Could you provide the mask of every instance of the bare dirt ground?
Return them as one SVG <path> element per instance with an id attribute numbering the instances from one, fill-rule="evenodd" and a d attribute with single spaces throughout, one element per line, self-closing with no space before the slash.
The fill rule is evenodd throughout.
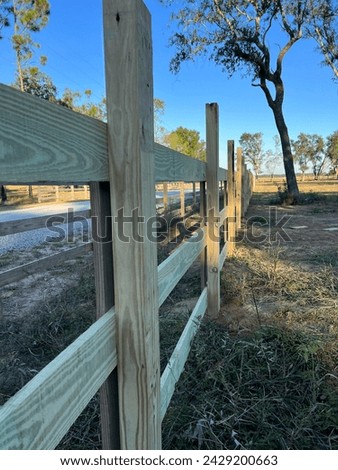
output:
<path id="1" fill-rule="evenodd" d="M 307 203 L 293 206 L 271 205 L 276 199 L 276 193 L 256 192 L 252 199 L 249 210 L 243 221 L 243 227 L 238 237 L 235 256 L 226 262 L 222 275 L 223 302 L 221 319 L 234 334 L 244 334 L 255 329 L 258 325 L 275 323 L 318 334 L 319 341 L 318 346 L 335 369 L 338 357 L 337 341 L 338 337 L 338 193 L 331 192 L 326 196 L 310 193 Z M 338 189 L 338 184 L 332 188 Z"/>

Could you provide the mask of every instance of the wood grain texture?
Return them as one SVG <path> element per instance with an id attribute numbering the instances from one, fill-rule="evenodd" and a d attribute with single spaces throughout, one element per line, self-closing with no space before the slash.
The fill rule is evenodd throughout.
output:
<path id="1" fill-rule="evenodd" d="M 45 269 L 51 268 L 70 259 L 73 259 L 86 253 L 91 250 L 93 247 L 92 243 L 87 243 L 74 248 L 72 248 L 67 250 L 50 256 L 39 259 L 26 264 L 0 273 L 0 288 L 11 283 L 16 282 L 27 277 L 28 276 L 39 272 Z"/>
<path id="2" fill-rule="evenodd" d="M 200 184 L 200 210 L 201 224 L 201 228 L 203 228 L 206 234 L 206 224 L 207 212 L 206 189 L 206 183 L 201 181 Z M 205 288 L 207 284 L 207 249 L 206 243 L 199 257 L 200 265 L 201 291 Z"/>
<path id="3" fill-rule="evenodd" d="M 159 305 L 162 305 L 168 296 L 196 259 L 199 256 L 205 245 L 205 230 L 200 228 L 193 236 L 178 247 L 166 260 L 162 262 L 158 268 Z"/>
<path id="4" fill-rule="evenodd" d="M 242 203 L 244 187 L 242 186 L 246 184 L 244 180 L 245 175 L 244 174 L 244 163 L 243 159 L 242 148 L 238 147 L 237 150 L 237 156 L 236 187 L 236 202 L 235 200 L 236 208 L 236 230 L 239 230 L 241 227 L 241 219 L 243 214 L 243 210 Z"/>
<path id="5" fill-rule="evenodd" d="M 94 251 L 93 255 L 95 279 L 96 301 L 96 315 L 99 320 L 114 304 L 114 288 L 113 265 L 112 240 L 111 208 L 110 199 L 110 184 L 107 182 L 95 182 L 90 185 L 91 206 L 92 218 L 92 232 L 94 241 L 93 245 Z M 115 368 L 104 383 L 100 389 L 100 415 L 102 442 L 102 449 L 107 450 L 113 450 L 120 449 L 119 420 L 118 397 L 118 385 L 117 368 Z"/>
<path id="6" fill-rule="evenodd" d="M 84 182 L 108 179 L 107 142 L 106 125 L 100 121 L 74 112 L 61 106 L 47 101 L 4 85 L 0 85 L 0 167 L 1 181 L 5 183 L 74 182 Z"/>
<path id="7" fill-rule="evenodd" d="M 108 136 L 109 176 L 111 187 L 111 200 L 112 212 L 117 218 L 113 225 L 113 244 L 115 283 L 115 302 L 117 317 L 118 370 L 121 448 L 125 450 L 136 449 L 157 449 L 161 447 L 160 404 L 160 371 L 159 348 L 157 258 L 157 248 L 147 235 L 147 221 L 156 215 L 155 196 L 153 102 L 152 51 L 151 24 L 149 12 L 141 0 L 103 0 Z"/>
<path id="8" fill-rule="evenodd" d="M 6 184 L 83 183 L 109 181 L 108 157 L 107 124 L 26 93 L 23 93 L 8 86 L 0 84 L 0 167 L 1 181 Z M 155 164 L 155 180 L 159 182 L 164 181 L 201 181 L 206 179 L 206 164 L 154 142 Z M 220 174 L 221 180 L 226 179 L 226 170 L 221 169 Z"/>
<path id="9" fill-rule="evenodd" d="M 220 241 L 219 226 L 219 178 L 218 174 L 219 164 L 219 112 L 217 103 L 206 104 L 206 143 L 207 165 L 207 213 L 208 217 L 207 234 L 207 277 L 208 299 L 208 315 L 214 318 L 218 316 L 220 305 L 220 284 L 219 261 L 219 245 Z"/>
<path id="10" fill-rule="evenodd" d="M 50 363 L 34 378 L 4 405 L 0 409 L 0 448 L 4 450 L 53 449 L 59 442 L 115 367 L 117 363 L 116 348 L 115 312 L 112 310 L 107 313 Z"/>
<path id="11" fill-rule="evenodd" d="M 180 214 L 183 219 L 185 215 L 185 189 L 184 182 L 180 183 Z"/>
<path id="12" fill-rule="evenodd" d="M 155 161 L 155 173 L 157 182 L 168 181 L 172 182 L 179 181 L 191 182 L 196 181 L 204 181 L 206 178 L 206 163 L 180 153 L 157 143 L 154 143 Z"/>
<path id="13" fill-rule="evenodd" d="M 235 216 L 235 183 L 234 152 L 234 141 L 230 139 L 227 143 L 228 161 L 228 174 L 227 185 L 228 199 L 227 226 L 227 234 L 228 256 L 232 256 L 234 252 L 235 246 L 236 223 Z"/>
<path id="14" fill-rule="evenodd" d="M 175 389 L 175 386 L 178 381 L 183 370 L 191 348 L 192 341 L 199 328 L 202 319 L 207 309 L 207 290 L 205 287 L 190 317 L 165 369 L 161 378 L 161 419 L 163 419 Z"/>
<path id="15" fill-rule="evenodd" d="M 90 210 L 76 212 L 70 211 L 68 213 L 54 214 L 46 216 L 37 217 L 20 220 L 16 220 L 4 222 L 0 222 L 0 236 L 10 235 L 43 228 L 55 226 L 66 223 L 74 223 L 86 219 L 90 217 Z"/>
<path id="16" fill-rule="evenodd" d="M 164 211 L 168 210 L 169 206 L 168 195 L 168 183 L 166 182 L 164 183 L 163 184 L 163 199 Z M 159 199 L 156 200 L 159 201 Z"/>

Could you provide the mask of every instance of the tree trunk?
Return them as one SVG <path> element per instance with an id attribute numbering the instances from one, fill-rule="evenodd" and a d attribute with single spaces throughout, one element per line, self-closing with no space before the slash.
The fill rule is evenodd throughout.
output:
<path id="1" fill-rule="evenodd" d="M 275 102 L 273 107 L 271 107 L 273 112 L 276 124 L 280 137 L 283 155 L 283 160 L 287 184 L 288 191 L 291 201 L 289 202 L 296 202 L 299 196 L 299 192 L 294 166 L 294 162 L 291 147 L 290 139 L 288 131 L 284 118 L 281 104 Z"/>

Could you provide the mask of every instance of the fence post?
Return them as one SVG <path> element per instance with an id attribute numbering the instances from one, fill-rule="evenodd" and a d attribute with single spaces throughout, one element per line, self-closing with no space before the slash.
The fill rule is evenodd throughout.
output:
<path id="1" fill-rule="evenodd" d="M 243 181 L 244 177 L 243 170 L 244 169 L 243 164 L 242 150 L 241 147 L 237 148 L 237 161 L 236 184 L 236 228 L 237 230 L 241 228 L 241 218 L 243 214 L 242 200 L 243 198 L 243 192 L 245 192 L 245 187 L 243 187 Z"/>
<path id="2" fill-rule="evenodd" d="M 207 257 L 208 303 L 208 313 L 212 318 L 218 315 L 220 307 L 220 284 L 219 261 L 220 244 L 219 225 L 219 181 L 218 177 L 219 163 L 219 119 L 218 106 L 216 103 L 206 104 L 206 144 L 207 166 Z"/>
<path id="3" fill-rule="evenodd" d="M 200 207 L 201 227 L 206 228 L 207 206 L 206 199 L 206 185 L 205 181 L 200 181 Z M 200 273 L 201 279 L 201 287 L 202 291 L 206 286 L 207 282 L 207 247 L 205 246 L 201 253 L 199 257 L 201 269 Z"/>
<path id="4" fill-rule="evenodd" d="M 228 160 L 228 179 L 227 184 L 228 198 L 228 202 L 227 221 L 228 219 L 227 227 L 228 225 L 227 236 L 228 249 L 227 252 L 228 256 L 232 256 L 234 252 L 235 242 L 236 225 L 235 218 L 235 199 L 234 160 L 234 141 L 229 139 L 227 144 Z"/>
<path id="5" fill-rule="evenodd" d="M 186 183 L 182 182 L 180 184 L 180 214 L 183 219 L 185 215 L 185 184 Z"/>
<path id="6" fill-rule="evenodd" d="M 99 318 L 107 312 L 114 304 L 114 291 L 112 241 L 111 212 L 110 195 L 110 187 L 108 182 L 90 183 L 90 194 L 92 226 L 94 267 L 96 294 L 96 317 Z M 100 389 L 100 415 L 102 439 L 102 448 L 105 450 L 115 450 L 120 449 L 119 428 L 118 393 L 117 370 L 115 369 Z"/>
<path id="7" fill-rule="evenodd" d="M 166 212 L 168 209 L 168 183 L 163 183 L 163 201 L 164 211 Z"/>
<path id="8" fill-rule="evenodd" d="M 147 234 L 147 227 L 152 228 L 156 215 L 154 162 L 153 149 L 154 139 L 151 17 L 142 0 L 103 0 L 107 109 L 108 149 L 113 225 L 114 276 L 115 280 L 115 303 L 117 319 L 117 339 L 120 428 L 121 448 L 125 450 L 156 449 L 161 448 L 160 403 L 160 380 L 158 302 L 157 247 Z"/>

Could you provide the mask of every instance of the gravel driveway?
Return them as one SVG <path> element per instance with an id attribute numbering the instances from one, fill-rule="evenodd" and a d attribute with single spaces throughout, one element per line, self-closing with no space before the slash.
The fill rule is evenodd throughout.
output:
<path id="1" fill-rule="evenodd" d="M 69 202 L 58 204 L 38 205 L 23 209 L 11 210 L 0 212 L 0 222 L 7 222 L 21 220 L 49 215 L 67 213 L 70 209 L 76 212 L 90 209 L 90 201 L 79 201 L 77 202 Z M 12 250 L 25 250 L 44 243 L 47 239 L 47 237 L 56 237 L 58 233 L 46 228 L 42 228 L 36 230 L 15 234 L 0 236 L 0 256 Z M 58 228 L 62 228 L 67 234 L 68 227 L 66 223 L 62 225 L 58 225 Z M 80 224 L 74 224 L 74 229 L 81 230 Z M 90 221 L 88 221 L 88 227 L 90 230 Z"/>

